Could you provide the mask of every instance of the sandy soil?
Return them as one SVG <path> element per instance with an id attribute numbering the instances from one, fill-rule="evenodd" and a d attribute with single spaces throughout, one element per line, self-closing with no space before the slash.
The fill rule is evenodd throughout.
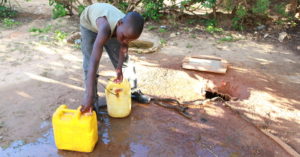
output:
<path id="1" fill-rule="evenodd" d="M 82 56 L 80 50 L 60 42 L 53 42 L 54 30 L 61 30 L 69 33 L 78 31 L 78 17 L 51 20 L 51 10 L 47 5 L 48 1 L 22 3 L 22 13 L 16 20 L 23 23 L 12 29 L 0 27 L 0 81 L 0 136 L 1 146 L 0 153 L 8 156 L 21 155 L 36 156 L 31 152 L 38 152 L 47 156 L 96 156 L 100 154 L 107 156 L 155 156 L 159 155 L 166 156 L 289 156 L 286 151 L 271 139 L 263 134 L 260 129 L 266 130 L 279 138 L 299 153 L 300 149 L 300 95 L 300 56 L 276 44 L 268 44 L 247 39 L 228 43 L 218 43 L 214 37 L 203 32 L 197 33 L 195 39 L 193 33 L 181 31 L 180 35 L 169 37 L 169 32 L 159 34 L 145 29 L 144 36 L 152 36 L 156 39 L 164 38 L 168 41 L 159 51 L 151 54 L 132 54 L 132 60 L 136 62 L 140 88 L 144 93 L 154 96 L 175 98 L 181 101 L 203 99 L 204 90 L 210 89 L 239 98 L 238 100 L 228 102 L 229 108 L 219 103 L 210 103 L 199 106 L 191 106 L 190 110 L 193 114 L 193 120 L 187 120 L 175 112 L 152 104 L 148 105 L 135 104 L 131 116 L 124 119 L 112 119 L 106 118 L 99 122 L 99 132 L 101 139 L 98 143 L 94 152 L 90 154 L 85 154 L 62 151 L 57 151 L 53 142 L 51 128 L 51 115 L 60 104 L 67 104 L 72 108 L 77 108 L 80 104 L 83 93 L 82 82 Z M 180 67 L 183 57 L 191 54 L 200 54 L 217 56 L 228 60 L 231 65 L 228 72 L 224 75 L 184 70 Z M 100 82 L 105 85 L 107 79 L 114 75 L 111 63 L 105 54 L 101 60 L 100 71 Z M 34 27 L 42 28 L 52 24 L 51 32 L 34 36 L 28 30 Z M 99 86 L 100 96 L 104 95 L 102 86 Z"/>

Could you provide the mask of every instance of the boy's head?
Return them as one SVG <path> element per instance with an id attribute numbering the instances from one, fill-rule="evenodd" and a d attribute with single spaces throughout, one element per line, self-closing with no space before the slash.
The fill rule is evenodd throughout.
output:
<path id="1" fill-rule="evenodd" d="M 125 17 L 120 20 L 117 25 L 116 36 L 117 34 L 117 39 L 122 43 L 126 43 L 128 44 L 129 42 L 138 38 L 142 32 L 144 25 L 144 20 L 143 18 L 139 13 L 135 12 L 128 12 Z"/>

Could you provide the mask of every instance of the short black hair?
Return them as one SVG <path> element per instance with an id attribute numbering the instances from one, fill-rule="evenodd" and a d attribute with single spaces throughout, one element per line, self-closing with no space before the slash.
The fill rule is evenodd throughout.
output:
<path id="1" fill-rule="evenodd" d="M 144 19 L 138 12 L 134 11 L 131 12 L 128 12 L 124 18 L 124 19 L 123 23 L 124 22 L 129 25 L 132 29 L 131 29 L 133 34 L 138 36 L 142 33 L 144 25 Z"/>

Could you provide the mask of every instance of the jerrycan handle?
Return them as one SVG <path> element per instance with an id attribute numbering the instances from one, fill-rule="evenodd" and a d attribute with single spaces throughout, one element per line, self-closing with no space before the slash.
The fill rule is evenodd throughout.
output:
<path id="1" fill-rule="evenodd" d="M 74 119 L 74 120 L 78 120 L 81 114 L 81 110 L 80 112 L 82 106 L 79 106 L 75 112 Z"/>
<path id="2" fill-rule="evenodd" d="M 59 108 L 60 111 L 58 115 L 60 117 L 62 116 L 64 112 L 68 113 L 72 113 L 73 114 L 72 118 L 73 117 L 72 119 L 74 120 L 78 120 L 81 114 L 81 110 L 80 112 L 81 106 L 77 108 L 77 110 L 68 109 L 66 105 L 61 105 Z"/>

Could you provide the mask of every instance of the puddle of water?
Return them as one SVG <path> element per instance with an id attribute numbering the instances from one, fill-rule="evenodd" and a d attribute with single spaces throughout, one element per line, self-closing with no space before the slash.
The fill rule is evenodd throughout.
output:
<path id="1" fill-rule="evenodd" d="M 0 147 L 0 157 L 7 157 L 13 156 L 22 157 L 42 157 L 46 156 L 57 157 L 63 156 L 64 157 L 97 156 L 131 156 L 135 157 L 152 156 L 162 155 L 166 156 L 230 156 L 230 150 L 220 146 L 215 146 L 209 147 L 206 145 L 197 143 L 193 143 L 187 146 L 185 141 L 188 139 L 193 139 L 194 134 L 189 135 L 189 134 L 183 136 L 173 132 L 168 132 L 169 129 L 165 129 L 162 127 L 168 127 L 163 123 L 150 123 L 154 125 L 150 127 L 145 124 L 145 120 L 149 119 L 153 120 L 152 117 L 148 118 L 142 114 L 133 114 L 126 118 L 118 119 L 110 118 L 104 111 L 99 118 L 98 129 L 99 139 L 92 153 L 84 153 L 69 151 L 57 150 L 54 139 L 52 128 L 45 133 L 42 137 L 37 139 L 36 142 L 30 143 L 26 143 L 20 140 L 12 143 L 8 148 L 4 149 Z M 47 128 L 52 123 L 48 122 L 42 122 L 39 127 L 43 129 Z M 139 117 L 144 116 L 144 119 Z M 174 134 L 177 136 L 173 138 Z M 158 128 L 162 129 L 157 130 Z"/>
<path id="2" fill-rule="evenodd" d="M 48 121 L 45 121 L 40 124 L 40 129 L 42 129 L 46 128 L 52 124 Z"/>
<path id="3" fill-rule="evenodd" d="M 109 144 L 111 142 L 109 134 L 110 127 L 111 129 L 110 119 L 107 113 L 105 112 L 103 112 L 101 116 L 101 120 L 100 123 L 98 123 L 99 128 L 98 131 L 99 136 L 104 144 Z"/>
<path id="4" fill-rule="evenodd" d="M 130 141 L 127 140 L 127 138 L 121 139 L 123 138 L 115 138 L 112 141 L 112 135 L 120 134 L 121 135 L 123 130 L 119 130 L 120 121 L 127 123 L 131 119 L 113 119 L 118 124 L 114 125 L 117 129 L 112 128 L 111 120 L 107 113 L 103 112 L 101 114 L 99 122 L 98 121 L 99 129 L 98 127 L 99 140 L 95 147 L 94 151 L 91 153 L 85 153 L 69 151 L 59 150 L 56 148 L 54 139 L 53 130 L 52 128 L 45 133 L 42 137 L 37 139 L 36 142 L 30 143 L 26 143 L 22 140 L 14 141 L 8 148 L 4 149 L 0 147 L 0 156 L 7 157 L 15 156 L 22 157 L 38 157 L 45 156 L 58 157 L 62 156 L 67 157 L 73 157 L 85 155 L 99 155 L 101 154 L 105 156 L 110 156 L 111 151 L 117 152 L 118 156 L 127 156 L 133 153 L 135 154 L 134 156 L 146 155 L 149 149 L 145 146 L 135 143 L 130 144 Z M 43 121 L 39 126 L 40 129 L 44 129 L 50 126 L 52 124 L 48 121 Z M 122 149 L 117 148 L 122 146 Z M 129 145 L 130 149 L 126 146 Z"/>
<path id="5" fill-rule="evenodd" d="M 32 157 L 39 156 L 39 157 L 44 156 L 49 156 L 54 157 L 59 156 L 58 154 L 58 150 L 57 150 L 54 142 L 53 133 L 52 129 L 51 129 L 43 135 L 43 137 L 36 140 L 38 141 L 35 142 L 26 144 L 24 141 L 20 140 L 13 142 L 8 148 L 4 149 L 0 148 L 0 152 L 1 156 L 6 157 L 14 157 L 12 156 L 20 157 L 24 156 L 28 157 Z"/>
<path id="6" fill-rule="evenodd" d="M 223 148 L 225 147 L 217 146 L 205 146 L 201 145 L 203 146 L 201 147 L 205 149 L 198 149 L 196 153 L 198 156 L 211 157 L 228 156 L 228 157 L 231 156 L 232 152 L 227 149 Z"/>
<path id="7" fill-rule="evenodd" d="M 149 148 L 146 146 L 141 144 L 135 143 L 131 143 L 130 146 L 131 151 L 134 153 L 133 156 L 134 157 L 138 157 L 147 156 L 149 151 Z"/>

